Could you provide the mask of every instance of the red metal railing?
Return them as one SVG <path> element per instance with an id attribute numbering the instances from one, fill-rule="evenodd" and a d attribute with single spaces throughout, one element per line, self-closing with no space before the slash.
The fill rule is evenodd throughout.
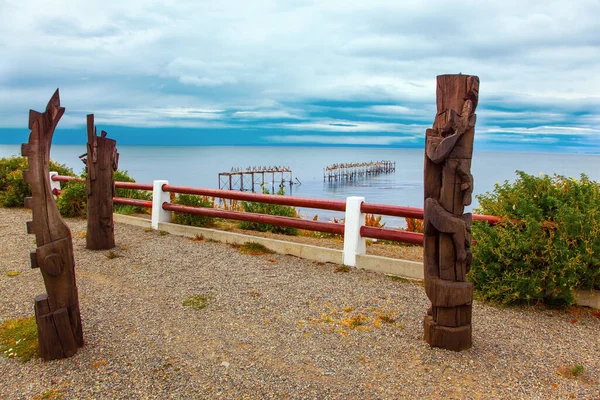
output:
<path id="1" fill-rule="evenodd" d="M 346 201 L 340 200 L 327 200 L 323 199 L 251 193 L 236 191 L 179 186 L 164 184 L 161 189 L 166 192 L 184 194 L 191 194 L 218 198 L 274 204 L 298 207 L 320 209 L 345 212 L 346 206 Z M 184 206 L 165 202 L 162 206 L 163 210 L 220 218 L 269 224 L 343 235 L 345 225 L 328 222 L 304 220 L 296 218 L 224 210 L 201 207 Z M 423 234 L 392 229 L 362 226 L 360 230 L 361 236 L 370 238 L 395 241 L 418 245 L 423 245 Z M 365 203 L 361 203 L 361 212 L 389 216 L 408 218 L 423 219 L 423 209 L 410 207 Z M 113 203 L 152 208 L 152 201 L 113 197 Z M 125 182 L 115 182 L 115 187 L 121 188 L 153 191 L 153 185 Z M 474 214 L 472 219 L 486 222 L 492 226 L 503 220 L 500 217 Z M 55 181 L 64 182 L 72 180 L 84 180 L 80 178 L 55 175 L 51 178 Z M 60 194 L 60 190 L 56 189 L 52 192 L 56 195 Z"/>

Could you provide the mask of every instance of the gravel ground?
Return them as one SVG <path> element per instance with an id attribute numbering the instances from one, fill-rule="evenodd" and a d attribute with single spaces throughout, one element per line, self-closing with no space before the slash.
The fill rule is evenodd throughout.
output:
<path id="1" fill-rule="evenodd" d="M 585 310 L 556 311 L 537 308 L 495 308 L 475 301 L 473 312 L 473 348 L 459 353 L 430 348 L 422 339 L 422 320 L 429 303 L 420 284 L 394 280 L 380 274 L 358 270 L 335 273 L 335 265 L 316 263 L 285 255 L 247 255 L 225 244 L 204 241 L 200 242 L 120 224 L 115 225 L 118 258 L 109 259 L 104 251 L 85 250 L 85 220 L 67 220 L 73 233 L 80 303 L 86 345 L 71 359 L 46 362 L 36 359 L 26 363 L 0 356 L 0 399 L 41 398 L 43 394 L 69 399 L 104 398 L 226 398 L 230 399 L 257 398 L 379 399 L 386 398 L 600 398 L 600 321 Z M 28 210 L 0 209 L 0 320 L 33 315 L 33 297 L 44 291 L 40 271 L 30 269 L 28 252 L 35 248 L 33 236 L 25 235 L 25 221 L 31 218 Z M 208 306 L 198 310 L 181 304 L 193 294 L 208 297 Z M 576 379 L 563 372 L 577 364 L 583 365 L 586 371 Z M 5 276 L 8 270 L 22 271 L 18 277 Z"/>

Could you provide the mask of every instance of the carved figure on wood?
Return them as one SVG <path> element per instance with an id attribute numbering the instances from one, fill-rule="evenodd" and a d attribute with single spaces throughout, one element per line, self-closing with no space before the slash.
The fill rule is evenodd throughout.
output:
<path id="1" fill-rule="evenodd" d="M 87 119 L 87 156 L 85 160 L 87 172 L 86 184 L 87 198 L 87 217 L 88 223 L 86 240 L 88 249 L 97 250 L 106 250 L 115 247 L 113 213 L 114 181 L 114 173 L 118 168 L 118 156 L 115 140 L 109 139 L 106 132 L 102 130 L 100 138 L 97 136 L 93 114 L 88 114 Z"/>
<path id="2" fill-rule="evenodd" d="M 38 329 L 40 354 L 46 361 L 73 356 L 84 343 L 75 276 L 75 264 L 70 230 L 60 217 L 51 189 L 48 166 L 52 137 L 55 129 L 65 110 L 60 104 L 58 88 L 50 100 L 44 113 L 30 110 L 29 119 L 30 141 L 22 145 L 22 155 L 28 157 L 29 170 L 23 171 L 24 180 L 31 186 L 32 197 L 26 199 L 25 205 L 32 209 L 33 219 L 27 223 L 27 232 L 36 236 L 37 250 L 31 253 L 31 267 L 41 269 L 47 293 L 35 297 L 35 312 Z"/>
<path id="3" fill-rule="evenodd" d="M 470 267 L 472 258 L 470 249 L 471 239 L 470 231 L 471 213 L 464 214 L 464 207 L 470 204 L 473 190 L 473 179 L 470 173 L 479 85 L 479 77 L 459 74 L 437 76 L 437 113 L 432 129 L 427 129 L 426 134 L 424 177 L 424 272 L 426 293 L 432 304 L 424 320 L 424 339 L 432 346 L 458 351 L 472 347 L 471 320 L 473 284 L 465 280 Z"/>

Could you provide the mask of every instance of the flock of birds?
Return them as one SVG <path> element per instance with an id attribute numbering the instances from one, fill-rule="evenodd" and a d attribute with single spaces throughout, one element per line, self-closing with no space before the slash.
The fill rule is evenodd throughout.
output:
<path id="1" fill-rule="evenodd" d="M 273 172 L 271 171 L 280 172 L 290 172 L 290 170 L 288 166 L 250 166 L 252 167 L 248 167 L 244 170 L 247 172 Z M 232 167 L 230 172 L 244 172 L 242 168 L 238 167 Z"/>

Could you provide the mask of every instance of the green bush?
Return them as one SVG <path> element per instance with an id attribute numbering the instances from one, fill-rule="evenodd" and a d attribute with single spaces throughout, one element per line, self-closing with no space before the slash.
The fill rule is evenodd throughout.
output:
<path id="1" fill-rule="evenodd" d="M 243 202 L 242 205 L 245 212 L 288 217 L 299 218 L 298 214 L 295 208 L 288 206 L 254 202 Z M 288 235 L 298 235 L 298 229 L 296 228 L 280 226 L 246 221 L 241 221 L 240 226 L 243 229 L 254 230 L 264 232 L 282 233 Z M 277 193 L 279 195 L 284 195 L 284 189 L 282 186 Z M 267 189 L 263 188 L 263 194 L 270 194 Z"/>
<path id="2" fill-rule="evenodd" d="M 195 226 L 201 227 L 212 226 L 214 225 L 214 218 L 212 217 L 203 216 L 192 214 L 173 212 L 173 222 L 179 224 Z M 173 203 L 173 204 L 177 204 L 189 206 L 212 208 L 212 203 L 208 198 L 189 194 L 179 194 Z"/>
<path id="3" fill-rule="evenodd" d="M 24 198 L 31 196 L 31 190 L 29 186 L 24 180 L 21 172 L 28 169 L 28 160 L 26 157 L 14 156 L 0 159 L 0 204 L 5 207 L 23 207 L 24 203 Z M 72 170 L 63 165 L 50 160 L 49 165 L 49 170 L 58 172 L 60 175 L 75 176 Z"/>
<path id="4" fill-rule="evenodd" d="M 152 200 L 152 195 L 150 192 L 142 190 L 119 188 L 115 188 L 115 196 L 118 197 L 145 200 Z M 148 208 L 127 205 L 115 204 L 113 206 L 114 212 L 124 214 L 144 213 L 148 212 Z M 128 171 L 118 170 L 114 172 L 114 181 L 125 182 L 136 182 L 128 173 Z"/>
<path id="5" fill-rule="evenodd" d="M 86 181 L 71 181 L 68 185 L 63 188 L 61 193 L 56 200 L 57 207 L 60 213 L 64 217 L 82 217 L 86 216 L 87 208 L 87 200 Z"/>
<path id="6" fill-rule="evenodd" d="M 574 302 L 574 290 L 579 289 L 600 289 L 600 185 L 582 174 L 580 179 L 543 175 L 536 177 L 517 170 L 518 179 L 513 183 L 496 184 L 493 192 L 478 196 L 479 204 L 478 213 L 501 216 L 506 221 L 493 227 L 477 222 L 473 224 L 472 233 L 476 243 L 473 247 L 473 264 L 468 277 L 483 298 L 505 304 L 518 303 L 528 303 L 542 301 L 548 304 L 569 305 Z"/>

